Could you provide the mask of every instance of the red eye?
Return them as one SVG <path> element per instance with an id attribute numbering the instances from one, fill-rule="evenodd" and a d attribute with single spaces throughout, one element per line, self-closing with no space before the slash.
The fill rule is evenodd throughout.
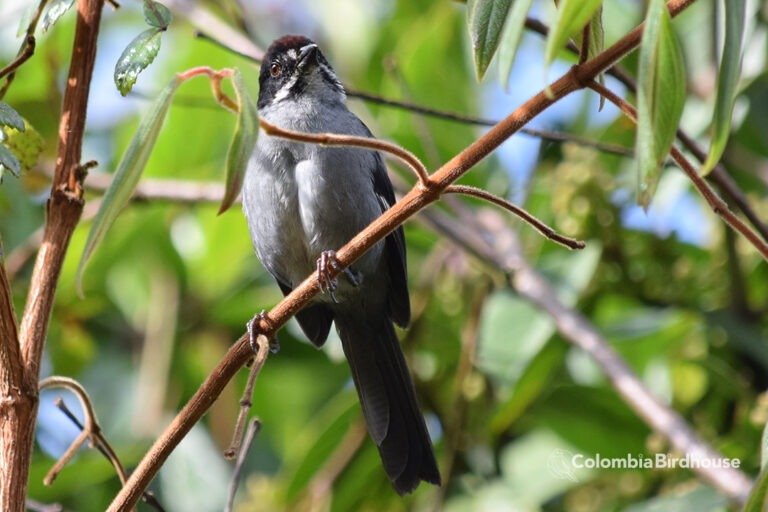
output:
<path id="1" fill-rule="evenodd" d="M 274 78 L 279 77 L 282 71 L 282 67 L 277 63 L 273 63 L 270 68 L 270 75 Z"/>

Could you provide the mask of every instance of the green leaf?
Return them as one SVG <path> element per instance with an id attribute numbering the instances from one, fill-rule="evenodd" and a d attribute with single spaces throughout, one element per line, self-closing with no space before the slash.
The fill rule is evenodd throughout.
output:
<path id="1" fill-rule="evenodd" d="M 256 139 L 258 131 L 257 126 L 257 111 L 239 70 L 235 69 L 232 79 L 239 105 L 239 111 L 235 131 L 228 152 L 226 166 L 226 180 L 225 193 L 218 212 L 220 214 L 228 210 L 241 190 L 243 179 Z"/>
<path id="2" fill-rule="evenodd" d="M 604 31 L 602 17 L 602 6 L 600 6 L 592 17 L 589 22 L 589 37 L 586 60 L 591 60 L 604 50 Z M 583 43 L 583 31 L 579 31 L 573 36 L 577 47 L 581 48 Z M 599 73 L 596 79 L 599 83 L 604 85 L 604 73 Z M 606 99 L 600 95 L 599 102 L 599 110 L 602 110 Z"/>
<path id="3" fill-rule="evenodd" d="M 476 365 L 479 369 L 498 383 L 512 387 L 516 386 L 535 357 L 543 348 L 556 329 L 551 317 L 509 291 L 503 290 L 491 295 L 483 309 L 480 321 L 480 339 Z M 581 292 L 586 288 L 598 265 L 602 249 L 598 242 L 591 242 L 586 248 L 576 254 L 554 253 L 542 262 L 542 271 L 556 289 L 560 300 L 569 306 L 575 305 Z"/>
<path id="4" fill-rule="evenodd" d="M 173 95 L 181 82 L 175 77 L 162 91 L 152 104 L 151 108 L 140 124 L 119 164 L 112 182 L 105 194 L 99 209 L 94 219 L 77 271 L 76 281 L 78 289 L 82 290 L 82 277 L 88 260 L 122 209 L 128 202 L 136 187 L 155 143 L 170 105 Z"/>
<path id="5" fill-rule="evenodd" d="M 161 4 L 152 0 L 144 0 L 143 9 L 144 18 L 147 24 L 151 26 L 162 30 L 166 30 L 172 19 L 172 16 L 168 8 Z"/>
<path id="6" fill-rule="evenodd" d="M 498 64 L 500 76 L 504 88 L 508 89 L 510 75 L 522 36 L 526 17 L 531 6 L 533 0 L 516 0 L 512 5 L 504 25 L 500 45 L 498 51 Z"/>
<path id="7" fill-rule="evenodd" d="M 568 345 L 561 341 L 552 339 L 535 356 L 528 365 L 515 386 L 510 397 L 498 408 L 491 421 L 491 431 L 497 436 L 508 429 L 549 385 L 556 372 L 562 365 L 567 353 Z"/>
<path id="8" fill-rule="evenodd" d="M 17 178 L 20 174 L 21 170 L 21 165 L 17 157 L 4 145 L 0 143 L 0 182 L 2 179 L 3 169 L 9 169 Z"/>
<path id="9" fill-rule="evenodd" d="M 749 496 L 743 512 L 763 512 L 768 509 L 768 469 L 764 468 L 760 473 Z"/>
<path id="10" fill-rule="evenodd" d="M 156 28 L 150 28 L 140 34 L 128 44 L 116 64 L 114 74 L 114 81 L 120 93 L 124 96 L 129 92 L 136 81 L 139 75 L 154 59 L 160 50 L 162 29 Z"/>
<path id="11" fill-rule="evenodd" d="M 729 136 L 733 109 L 741 67 L 742 57 L 741 52 L 745 21 L 746 0 L 725 0 L 725 28 L 724 45 L 719 70 L 715 106 L 711 130 L 712 134 L 712 140 L 707 158 L 701 170 L 702 175 L 708 174 L 716 165 L 723 153 Z"/>
<path id="12" fill-rule="evenodd" d="M 20 131 L 24 131 L 25 125 L 23 118 L 9 105 L 7 103 L 0 101 L 0 126 L 9 126 Z"/>
<path id="13" fill-rule="evenodd" d="M 510 9 L 511 0 L 475 0 L 470 4 L 468 20 L 476 72 L 479 80 L 483 77 L 497 48 L 505 21 Z"/>
<path id="14" fill-rule="evenodd" d="M 75 0 L 53 0 L 49 6 L 42 20 L 42 27 L 43 31 L 47 31 L 50 27 L 54 25 L 63 14 L 73 6 Z"/>
<path id="15" fill-rule="evenodd" d="M 602 0 L 562 0 L 559 4 L 555 21 L 550 30 L 545 51 L 545 65 L 548 66 L 553 62 L 557 54 L 567 43 L 569 39 L 582 30 L 593 16 L 601 4 Z"/>
<path id="16" fill-rule="evenodd" d="M 638 202 L 647 210 L 659 179 L 661 167 L 672 145 L 683 110 L 686 94 L 686 79 L 682 53 L 671 23 L 671 19 L 664 0 L 651 0 L 646 18 L 639 59 L 638 88 L 638 113 L 636 147 L 639 181 L 637 195 Z"/>

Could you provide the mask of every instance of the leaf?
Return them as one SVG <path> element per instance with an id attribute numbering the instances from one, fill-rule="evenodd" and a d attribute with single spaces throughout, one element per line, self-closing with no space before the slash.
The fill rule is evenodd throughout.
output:
<path id="1" fill-rule="evenodd" d="M 722 155 L 729 137 L 733 109 L 741 67 L 742 57 L 741 52 L 745 21 L 746 0 L 725 0 L 725 31 L 723 51 L 720 63 L 717 85 L 717 91 L 711 131 L 712 135 L 712 140 L 707 158 L 701 170 L 701 175 L 707 175 L 715 166 Z"/>
<path id="2" fill-rule="evenodd" d="M 686 79 L 681 50 L 671 24 L 671 19 L 664 0 L 651 0 L 646 18 L 639 59 L 636 151 L 638 166 L 639 181 L 637 195 L 638 203 L 647 209 L 655 190 L 660 174 L 661 167 L 672 145 L 683 110 L 686 94 Z"/>
<path id="3" fill-rule="evenodd" d="M 25 125 L 23 118 L 9 105 L 7 103 L 0 101 L 0 126 L 9 126 L 20 131 L 24 131 Z"/>
<path id="4" fill-rule="evenodd" d="M 158 28 L 150 28 L 140 34 L 129 43 L 116 63 L 114 74 L 114 81 L 120 93 L 124 96 L 129 92 L 136 81 L 139 75 L 148 65 L 152 63 L 160 49 L 161 39 L 160 35 L 162 30 Z"/>
<path id="5" fill-rule="evenodd" d="M 556 329 L 551 317 L 509 291 L 503 290 L 491 295 L 483 309 L 480 321 L 480 339 L 476 365 L 479 370 L 499 383 L 515 388 L 536 355 L 540 353 Z M 579 296 L 589 283 L 598 265 L 602 249 L 599 243 L 595 242 L 576 254 L 555 253 L 541 263 L 542 270 L 555 288 L 560 300 L 569 306 L 575 305 Z"/>
<path id="6" fill-rule="evenodd" d="M 764 512 L 768 507 L 768 469 L 764 468 L 760 473 L 750 493 L 746 504 L 742 512 Z"/>
<path id="7" fill-rule="evenodd" d="M 470 5 L 468 20 L 476 71 L 478 79 L 482 79 L 498 46 L 505 20 L 510 10 L 511 0 L 474 0 Z"/>
<path id="8" fill-rule="evenodd" d="M 173 95 L 181 82 L 175 77 L 161 92 L 140 124 L 119 164 L 111 185 L 105 194 L 99 209 L 95 217 L 77 270 L 76 281 L 78 289 L 82 293 L 82 277 L 88 260 L 122 209 L 128 202 L 136 187 L 155 143 L 170 105 Z"/>
<path id="9" fill-rule="evenodd" d="M 602 6 L 600 6 L 592 17 L 589 22 L 589 37 L 586 60 L 591 60 L 604 50 L 604 31 L 602 17 Z M 579 31 L 573 36 L 577 47 L 581 48 L 583 39 L 583 31 Z M 604 84 L 604 73 L 599 73 L 596 79 L 600 84 Z M 604 97 L 600 95 L 599 102 L 599 112 L 603 108 L 605 101 Z"/>
<path id="10" fill-rule="evenodd" d="M 3 169 L 8 169 L 17 177 L 20 175 L 21 165 L 17 157 L 4 145 L 0 143 L 0 182 L 2 179 Z"/>
<path id="11" fill-rule="evenodd" d="M 162 30 L 166 30 L 172 19 L 172 16 L 168 8 L 161 4 L 152 0 L 144 0 L 143 9 L 144 18 L 147 24 L 151 26 Z"/>
<path id="12" fill-rule="evenodd" d="M 235 131 L 228 152 L 226 164 L 226 178 L 225 193 L 217 214 L 221 214 L 230 208 L 240 192 L 244 176 L 251 156 L 258 132 L 257 125 L 257 111 L 239 70 L 235 69 L 232 79 L 239 105 L 239 111 Z"/>
<path id="13" fill-rule="evenodd" d="M 498 51 L 498 64 L 500 76 L 504 88 L 508 89 L 510 75 L 522 36 L 526 17 L 531 6 L 533 0 L 515 0 L 507 16 L 504 26 Z"/>
<path id="14" fill-rule="evenodd" d="M 43 31 L 46 31 L 58 21 L 58 19 L 70 9 L 74 3 L 74 0 L 53 0 L 49 6 L 43 18 L 42 25 Z"/>
<path id="15" fill-rule="evenodd" d="M 602 0 L 561 0 L 558 6 L 557 15 L 555 21 L 550 30 L 546 45 L 545 54 L 545 66 L 549 66 L 554 60 L 557 54 L 567 43 L 569 39 L 582 30 L 592 17 L 601 4 Z"/>

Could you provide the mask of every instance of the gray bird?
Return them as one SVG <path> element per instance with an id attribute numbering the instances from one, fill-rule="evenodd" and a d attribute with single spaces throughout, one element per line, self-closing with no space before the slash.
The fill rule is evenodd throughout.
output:
<path id="1" fill-rule="evenodd" d="M 316 270 L 324 291 L 295 316 L 303 331 L 314 345 L 322 347 L 334 322 L 360 399 L 369 434 L 378 448 L 386 474 L 399 494 L 412 492 L 421 480 L 440 485 L 440 477 L 427 428 L 416 401 L 415 390 L 392 323 L 405 327 L 411 318 L 406 273 L 405 238 L 401 227 L 391 233 L 335 279 L 329 279 L 328 270 L 337 264 L 333 250 L 341 247 L 396 201 L 381 155 L 367 149 L 320 146 L 260 134 L 243 186 L 243 206 L 257 255 L 285 295 Z M 302 132 L 325 132 L 372 137 L 370 130 L 345 105 L 346 96 L 343 86 L 315 43 L 303 36 L 284 36 L 271 44 L 260 67 L 258 113 L 273 125 Z"/>

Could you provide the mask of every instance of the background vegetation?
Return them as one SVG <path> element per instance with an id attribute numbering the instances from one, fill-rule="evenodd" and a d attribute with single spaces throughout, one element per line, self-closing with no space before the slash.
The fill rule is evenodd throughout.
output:
<path id="1" fill-rule="evenodd" d="M 687 470 L 582 470 L 560 466 L 562 454 L 611 457 L 668 452 L 671 446 L 628 407 L 589 356 L 563 339 L 552 318 L 512 291 L 505 270 L 488 265 L 417 220 L 405 225 L 414 322 L 402 339 L 436 446 L 446 487 L 423 486 L 404 500 L 391 491 L 372 443 L 360 433 L 361 415 L 337 339 L 315 351 L 292 322 L 281 333 L 281 352 L 270 358 L 258 378 L 252 411 L 264 424 L 250 451 L 238 500 L 241 510 L 315 509 L 348 510 L 726 510 L 728 499 Z M 675 166 L 665 169 L 647 214 L 634 201 L 637 171 L 632 158 L 573 143 L 541 142 L 520 133 L 462 180 L 511 198 L 565 234 L 587 241 L 587 249 L 574 253 L 543 238 L 516 219 L 504 217 L 508 228 L 520 234 L 521 255 L 548 278 L 564 302 L 588 318 L 658 397 L 678 411 L 699 434 L 753 477 L 760 471 L 761 433 L 768 417 L 767 266 L 757 251 L 723 224 Z M 244 218 L 237 208 L 218 216 L 215 201 L 138 199 L 125 209 L 90 262 L 84 280 L 84 297 L 78 297 L 74 278 L 90 225 L 86 220 L 76 231 L 64 266 L 48 336 L 43 373 L 73 376 L 89 390 L 105 434 L 127 467 L 134 466 L 169 419 L 183 405 L 254 314 L 282 297 L 253 254 Z M 250 35 L 262 49 L 282 33 L 304 33 L 317 40 L 348 87 L 468 115 L 501 118 L 573 62 L 564 52 L 548 73 L 543 67 L 545 40 L 532 32 L 525 35 L 505 92 L 493 65 L 482 83 L 475 77 L 465 4 L 443 0 L 420 1 L 232 2 L 196 2 Z M 177 73 L 194 66 L 239 67 L 256 96 L 257 67 L 194 35 L 182 1 L 166 2 L 175 15 L 156 61 L 140 77 L 132 93 L 122 99 L 111 80 L 114 65 L 129 40 L 146 28 L 138 1 L 104 13 L 89 110 L 83 160 L 98 160 L 86 184 L 115 169 L 149 101 Z M 18 312 L 23 310 L 56 147 L 62 86 L 69 61 L 75 16 L 70 12 L 38 40 L 35 56 L 22 67 L 4 99 L 40 134 L 44 147 L 39 163 L 18 178 L 6 173 L 0 186 L 0 235 Z M 221 184 L 235 117 L 212 101 L 206 82 L 186 83 L 176 98 L 144 174 L 145 179 Z M 768 132 L 766 50 L 768 3 L 748 4 L 742 71 L 733 128 L 722 162 L 760 218 L 768 219 Z M 232 468 L 220 455 L 230 439 L 246 372 L 242 372 L 164 466 L 152 488 L 166 510 L 221 510 Z M 57 391 L 42 396 L 28 496 L 79 511 L 104 510 L 121 486 L 111 467 L 96 450 L 83 450 L 49 488 L 41 479 L 78 431 L 51 403 Z M 722 13 L 720 1 L 699 0 L 672 22 L 682 47 L 688 83 L 681 127 L 706 146 L 715 98 Z M 484 128 L 351 99 L 350 106 L 377 135 L 412 150 L 433 170 L 475 140 Z M 550 111 L 537 125 L 632 150 L 636 127 L 610 105 L 598 113 L 596 94 L 587 89 Z M 602 13 L 607 46 L 643 20 L 646 8 L 640 2 L 605 0 Z M 0 8 L 0 62 L 11 61 L 18 48 L 16 29 L 30 2 L 6 0 Z M 554 6 L 534 1 L 531 15 L 551 23 Z M 485 206 L 461 200 L 465 215 L 476 216 Z M 92 189 L 87 195 L 86 217 L 103 192 Z M 172 197 L 182 185 L 165 181 L 159 183 Z M 637 52 L 621 63 L 634 76 Z M 624 89 L 607 77 L 614 91 Z"/>

